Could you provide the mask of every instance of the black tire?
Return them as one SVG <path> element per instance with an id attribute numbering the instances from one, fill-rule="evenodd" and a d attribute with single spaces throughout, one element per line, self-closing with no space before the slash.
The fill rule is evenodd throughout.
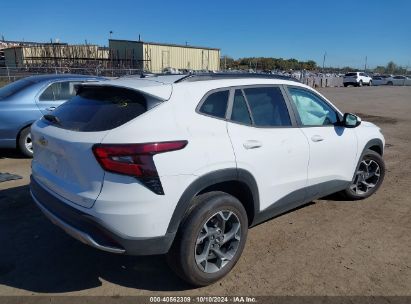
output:
<path id="1" fill-rule="evenodd" d="M 372 81 L 370 80 L 368 84 L 368 86 L 372 86 Z"/>
<path id="2" fill-rule="evenodd" d="M 352 182 L 349 187 L 341 192 L 344 198 L 348 200 L 359 200 L 367 198 L 374 194 L 378 190 L 382 183 L 384 179 L 385 175 L 385 163 L 381 155 L 374 151 L 370 150 L 366 150 L 359 163 L 356 168 L 356 172 L 354 175 Z M 356 182 L 357 175 L 357 171 L 359 171 L 362 160 L 363 161 L 369 162 L 370 160 L 376 162 L 379 167 L 379 177 L 377 182 L 376 180 L 375 186 L 364 193 L 358 193 L 354 190 L 352 188 Z"/>
<path id="3" fill-rule="evenodd" d="M 349 85 L 346 83 L 343 84 L 345 88 L 346 87 Z"/>
<path id="4" fill-rule="evenodd" d="M 363 82 L 361 79 L 358 84 L 359 87 L 362 87 L 363 86 Z"/>
<path id="5" fill-rule="evenodd" d="M 21 131 L 18 140 L 18 147 L 21 153 L 27 157 L 32 158 L 33 156 L 33 150 L 28 147 L 28 143 L 31 143 L 31 140 L 30 127 L 27 127 Z"/>
<path id="6" fill-rule="evenodd" d="M 391 81 L 390 80 L 387 84 L 387 85 L 392 86 L 393 86 L 393 82 Z"/>
<path id="7" fill-rule="evenodd" d="M 214 191 L 195 197 L 192 203 L 192 207 L 180 226 L 173 244 L 167 256 L 167 260 L 170 267 L 175 271 L 177 275 L 190 284 L 196 286 L 205 286 L 213 283 L 219 280 L 229 273 L 239 259 L 244 248 L 246 241 L 248 229 L 248 220 L 246 212 L 240 201 L 236 198 L 224 192 Z M 206 250 L 212 246 L 220 246 L 214 242 L 221 242 L 227 234 L 220 231 L 218 233 L 225 236 L 217 240 L 214 236 L 206 237 L 197 245 L 198 238 L 200 237 L 200 233 L 204 232 L 203 227 L 216 217 L 219 211 L 225 211 L 225 216 L 231 212 L 236 216 L 231 215 L 229 219 L 234 219 L 240 224 L 240 228 L 232 240 L 232 244 L 228 242 L 216 249 L 222 252 L 230 250 L 234 250 L 231 260 L 227 261 L 224 266 L 212 273 L 200 268 L 196 261 L 196 256 L 199 246 L 205 246 L 202 253 L 207 252 L 204 268 L 208 267 L 208 262 L 209 256 L 215 256 L 216 262 L 218 259 L 213 249 Z M 229 225 L 227 220 L 226 229 L 235 230 L 234 228 L 239 226 Z M 208 232 L 215 228 L 220 226 L 209 227 Z M 211 267 L 216 267 L 214 264 L 210 263 Z M 210 257 L 210 262 L 214 259 Z M 240 239 L 236 240 L 239 235 Z M 229 248 L 222 246 L 230 246 Z"/>

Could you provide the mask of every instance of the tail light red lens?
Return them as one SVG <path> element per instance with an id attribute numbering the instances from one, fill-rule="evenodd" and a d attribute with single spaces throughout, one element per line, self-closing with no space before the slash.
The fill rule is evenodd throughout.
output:
<path id="1" fill-rule="evenodd" d="M 103 169 L 110 172 L 126 175 L 133 176 L 140 180 L 153 191 L 158 194 L 164 194 L 158 174 L 152 157 L 156 154 L 183 149 L 187 144 L 187 141 L 173 141 L 171 142 L 146 143 L 138 144 L 97 144 L 93 146 L 93 152 L 97 160 Z"/>

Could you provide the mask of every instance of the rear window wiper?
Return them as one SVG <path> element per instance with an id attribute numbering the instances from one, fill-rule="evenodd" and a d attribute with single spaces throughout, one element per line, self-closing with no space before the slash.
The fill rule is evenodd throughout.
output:
<path id="1" fill-rule="evenodd" d="M 61 121 L 60 120 L 57 116 L 51 114 L 47 114 L 43 116 L 44 118 L 45 119 L 51 122 L 56 124 L 61 125 Z"/>

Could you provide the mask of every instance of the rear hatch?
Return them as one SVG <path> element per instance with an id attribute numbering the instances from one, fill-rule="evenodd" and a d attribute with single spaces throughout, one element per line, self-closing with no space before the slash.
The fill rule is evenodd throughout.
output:
<path id="1" fill-rule="evenodd" d="M 356 82 L 358 77 L 357 73 L 351 72 L 353 73 L 348 73 L 344 75 L 343 80 L 345 82 Z"/>
<path id="2" fill-rule="evenodd" d="M 51 191 L 74 203 L 88 208 L 92 207 L 101 190 L 104 178 L 104 171 L 94 156 L 92 148 L 95 144 L 99 144 L 110 131 L 130 121 L 149 110 L 170 97 L 171 93 L 171 86 L 152 81 L 153 85 L 148 85 L 146 81 L 142 81 L 142 87 L 133 89 L 120 87 L 113 80 L 111 83 L 83 85 L 79 87 L 78 95 L 58 108 L 50 115 L 46 115 L 32 126 L 32 133 L 34 149 L 34 155 L 32 165 L 33 177 Z M 155 96 L 154 86 L 161 86 L 158 91 L 160 96 Z"/>

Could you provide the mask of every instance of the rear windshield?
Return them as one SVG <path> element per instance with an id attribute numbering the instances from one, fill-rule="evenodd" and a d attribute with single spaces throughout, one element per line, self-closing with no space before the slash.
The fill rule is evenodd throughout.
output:
<path id="1" fill-rule="evenodd" d="M 16 81 L 9 84 L 1 88 L 0 89 L 0 100 L 4 99 L 13 95 L 19 92 L 33 84 L 33 82 L 29 80 L 25 79 L 21 79 L 21 80 Z"/>
<path id="2" fill-rule="evenodd" d="M 137 117 L 162 102 L 161 101 L 132 90 L 113 87 L 80 87 L 77 95 L 59 107 L 51 113 L 55 118 L 50 120 L 58 127 L 70 130 L 85 132 L 90 132 L 110 130 L 119 126 Z M 43 121 L 49 121 L 49 119 L 43 118 Z"/>
<path id="3" fill-rule="evenodd" d="M 353 76 L 357 76 L 357 73 L 348 73 L 344 75 L 349 77 Z"/>

